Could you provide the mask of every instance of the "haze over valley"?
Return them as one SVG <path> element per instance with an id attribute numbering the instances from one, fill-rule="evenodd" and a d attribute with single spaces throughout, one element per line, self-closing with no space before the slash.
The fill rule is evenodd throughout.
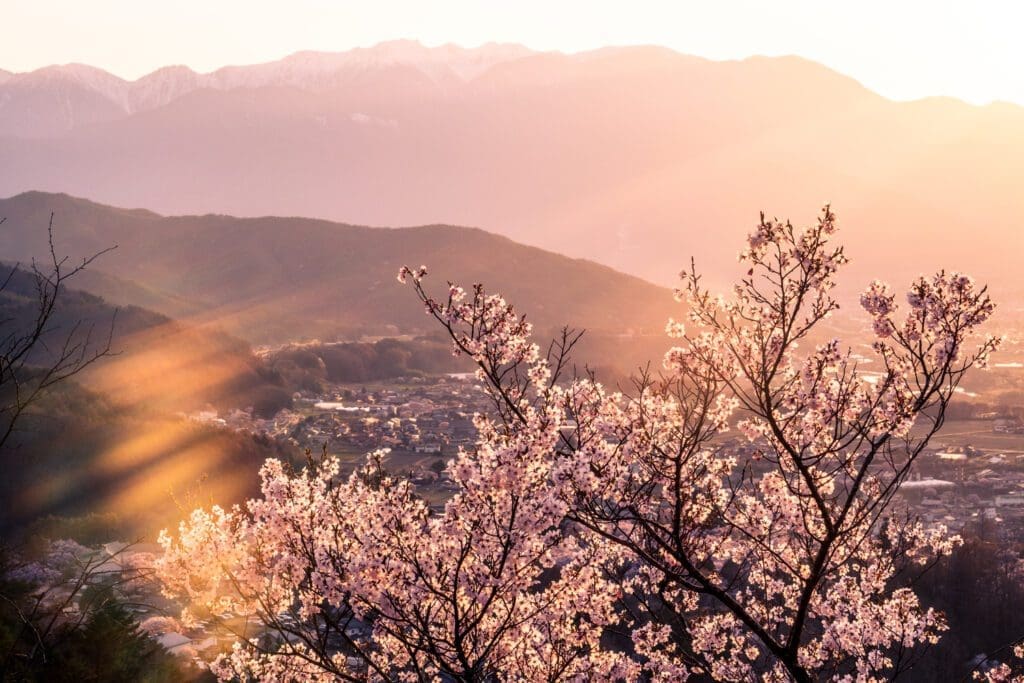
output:
<path id="1" fill-rule="evenodd" d="M 755 220 L 757 210 L 802 221 L 827 201 L 842 211 L 853 272 L 863 280 L 880 271 L 906 281 L 928 262 L 959 268 L 1000 286 L 1017 286 L 1008 276 L 1019 248 L 1024 201 L 1016 190 L 1024 161 L 1024 108 L 1002 102 L 978 108 L 946 97 L 896 103 L 873 93 L 848 77 L 796 56 L 715 62 L 657 47 L 611 48 L 576 54 L 531 51 L 514 45 L 426 48 L 410 40 L 340 53 L 298 53 L 279 61 L 200 74 L 172 66 L 131 82 L 79 64 L 8 76 L 0 85 L 0 196 L 35 190 L 62 192 L 117 206 L 146 208 L 160 213 L 300 216 L 376 226 L 440 224 L 472 226 L 574 257 L 587 258 L 669 287 L 692 254 L 723 282 L 737 244 Z"/>
<path id="2" fill-rule="evenodd" d="M 466 358 L 452 358 L 423 306 L 394 280 L 402 264 L 429 264 L 432 293 L 443 298 L 446 281 L 498 291 L 525 313 L 542 340 L 566 327 L 585 332 L 574 357 L 576 372 L 595 371 L 611 385 L 629 386 L 628 376 L 665 352 L 665 321 L 686 318 L 686 307 L 672 300 L 678 272 L 693 258 L 714 288 L 742 274 L 734 257 L 760 209 L 801 222 L 827 198 L 839 210 L 849 267 L 837 293 L 848 313 L 828 321 L 814 344 L 836 334 L 861 339 L 870 323 L 855 300 L 867 280 L 880 275 L 901 284 L 933 264 L 966 270 L 989 284 L 1004 303 L 997 314 L 1009 354 L 996 376 L 971 378 L 962 390 L 973 414 L 1009 410 L 1023 393 L 1015 363 L 1021 358 L 1019 280 L 1021 197 L 1013 190 L 1024 155 L 1024 109 L 1008 103 L 979 107 L 943 98 L 894 103 L 845 76 L 797 57 L 712 61 L 657 47 L 621 47 L 574 54 L 535 51 L 513 44 L 426 47 L 414 41 L 395 41 L 344 52 L 300 52 L 279 61 L 200 73 L 172 65 L 131 82 L 85 64 L 53 66 L 0 79 L 0 179 L 3 259 L 24 266 L 47 251 L 51 214 L 55 252 L 74 261 L 117 246 L 75 277 L 76 296 L 61 313 L 65 330 L 78 320 L 101 326 L 115 317 L 114 356 L 82 376 L 82 390 L 104 397 L 112 411 L 164 420 L 174 415 L 223 415 L 242 409 L 263 420 L 296 405 L 291 395 L 327 399 L 348 383 L 472 370 Z M 124 461 L 142 472 L 170 471 L 168 460 L 192 427 L 165 426 L 172 434 Z M 190 449 L 161 494 L 166 500 L 208 478 L 204 462 L 216 448 Z M 96 500 L 63 501 L 53 493 L 39 512 L 88 511 Z M 131 451 L 134 437 L 108 438 L 102 455 Z M 237 497 L 253 486 L 252 470 L 237 483 L 221 482 Z M 322 441 L 288 438 L 286 449 L 318 448 Z"/>
<path id="3" fill-rule="evenodd" d="M 563 8 L 515 9 L 544 18 L 518 42 L 494 41 L 515 31 L 482 28 L 479 5 L 448 13 L 447 36 L 473 29 L 488 41 L 378 40 L 351 49 L 273 52 L 330 24 L 352 42 L 370 19 L 400 26 L 422 6 L 384 17 L 374 5 L 294 0 L 308 34 L 278 16 L 261 61 L 201 70 L 173 62 L 131 80 L 80 61 L 0 72 L 0 589 L 0 681 L 600 681 L 1024 680 L 1024 296 L 1024 105 L 997 101 L 982 106 L 943 96 L 893 100 L 806 56 L 754 54 L 780 26 L 798 54 L 846 53 L 877 81 L 882 57 L 901 67 L 932 54 L 889 8 L 880 27 L 906 32 L 899 46 L 813 19 L 825 6 L 749 32 L 758 7 L 722 16 L 723 49 L 690 54 L 628 29 L 662 16 L 620 7 L 602 48 L 582 38 L 610 9 L 590 2 L 571 27 L 557 25 Z M 107 5 L 81 55 L 108 39 L 127 73 L 139 74 L 159 48 L 135 7 Z M 255 41 L 266 9 L 253 4 L 231 28 Z M 226 4 L 193 9 L 197 42 Z M 181 36 L 181 61 L 207 64 L 211 52 Z M 81 13 L 68 5 L 54 16 L 55 36 Z M 982 91 L 1003 80 L 968 61 Z M 35 64 L 24 44 L 12 64 Z M 921 9 L 924 25 L 949 18 Z"/>

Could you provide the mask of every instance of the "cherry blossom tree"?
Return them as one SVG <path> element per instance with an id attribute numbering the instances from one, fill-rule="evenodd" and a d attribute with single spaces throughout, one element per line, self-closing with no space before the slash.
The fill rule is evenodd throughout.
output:
<path id="1" fill-rule="evenodd" d="M 1024 638 L 1002 648 L 994 655 L 990 655 L 984 658 L 974 673 L 974 679 L 988 683 L 1024 683 Z M 999 661 L 996 656 L 1006 659 L 1006 661 Z"/>
<path id="2" fill-rule="evenodd" d="M 946 626 L 941 615 L 923 607 L 903 578 L 949 552 L 959 539 L 898 512 L 893 498 L 942 420 L 963 374 L 986 361 L 999 342 L 976 333 L 994 309 L 985 289 L 961 274 L 943 272 L 913 282 L 903 307 L 886 284 L 871 283 L 860 302 L 872 321 L 874 374 L 862 371 L 864 361 L 823 332 L 838 305 L 832 294 L 845 252 L 832 244 L 836 218 L 827 206 L 815 225 L 803 230 L 763 216 L 740 257 L 748 270 L 727 299 L 708 293 L 694 267 L 683 273 L 678 298 L 686 303 L 687 325 L 670 319 L 666 331 L 676 344 L 665 355 L 661 373 L 641 372 L 631 387 L 612 391 L 588 375 L 569 374 L 576 335 L 567 330 L 542 353 L 525 318 L 499 296 L 450 284 L 446 297 L 433 298 L 425 285 L 426 268 L 400 270 L 399 281 L 410 283 L 426 310 L 451 337 L 454 352 L 471 357 L 494 405 L 489 414 L 476 416 L 479 442 L 447 465 L 459 491 L 435 514 L 410 483 L 387 475 L 379 452 L 344 482 L 330 457 L 294 473 L 272 460 L 263 467 L 263 498 L 230 510 L 195 511 L 174 537 L 164 533 L 159 569 L 168 594 L 187 601 L 185 616 L 226 614 L 222 622 L 243 623 L 234 651 L 213 665 L 222 678 L 389 680 L 679 680 L 698 675 L 720 680 L 888 680 L 912 665 L 920 647 L 936 641 Z"/>

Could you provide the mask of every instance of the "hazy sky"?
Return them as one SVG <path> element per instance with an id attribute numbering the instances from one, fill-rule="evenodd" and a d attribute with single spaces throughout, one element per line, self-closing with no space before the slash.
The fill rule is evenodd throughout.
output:
<path id="1" fill-rule="evenodd" d="M 1011 0 L 963 0 L 959 2 L 903 0 L 873 1 L 719 0 L 700 2 L 515 0 L 502 2 L 478 0 L 159 0 L 0 0 L 0 68 L 23 71 L 54 63 L 85 62 L 133 79 L 163 65 L 183 63 L 203 72 L 225 65 L 270 61 L 302 49 L 338 51 L 396 38 L 415 38 L 431 46 L 448 42 L 471 46 L 491 41 L 518 42 L 533 48 L 578 51 L 607 45 L 661 44 L 683 52 L 722 60 L 757 55 L 797 54 L 823 63 L 894 99 L 908 99 L 930 95 L 952 95 L 978 104 L 1000 99 L 1024 104 L 1024 41 L 1021 37 L 1024 4 Z"/>

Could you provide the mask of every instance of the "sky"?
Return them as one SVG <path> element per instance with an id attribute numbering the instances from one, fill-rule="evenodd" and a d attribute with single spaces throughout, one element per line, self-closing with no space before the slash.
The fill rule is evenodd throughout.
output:
<path id="1" fill-rule="evenodd" d="M 884 96 L 902 100 L 939 95 L 953 96 L 980 105 L 999 99 L 1024 105 L 1024 41 L 1018 36 L 1024 19 L 1024 4 L 1013 0 L 932 1 L 904 0 L 841 2 L 837 0 L 708 0 L 704 2 L 636 0 L 620 2 L 565 0 L 364 0 L 360 2 L 333 0 L 0 0 L 0 68 L 20 72 L 55 63 L 85 62 L 132 80 L 164 65 L 185 64 L 201 72 L 227 65 L 271 61 L 300 50 L 340 51 L 394 39 L 412 38 L 431 46 L 450 42 L 469 47 L 488 42 L 517 42 L 536 49 L 576 52 L 609 45 L 654 44 L 713 59 L 738 59 L 753 55 L 800 55 L 853 77 Z"/>

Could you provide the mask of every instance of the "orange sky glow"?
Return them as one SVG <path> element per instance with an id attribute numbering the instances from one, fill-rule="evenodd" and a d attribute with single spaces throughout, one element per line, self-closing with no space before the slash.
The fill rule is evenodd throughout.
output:
<path id="1" fill-rule="evenodd" d="M 1024 5 L 986 0 L 975 2 L 922 1 L 841 3 L 837 2 L 730 0 L 720 2 L 580 1 L 401 0 L 346 1 L 338 0 L 181 0 L 172 3 L 149 0 L 36 0 L 29 2 L 4 1 L 0 29 L 0 69 L 24 71 L 55 63 L 84 62 L 132 79 L 168 64 L 185 64 L 201 72 L 227 65 L 271 61 L 300 50 L 340 51 L 396 38 L 418 39 L 429 46 L 452 42 L 469 47 L 492 41 L 521 43 L 531 48 L 575 52 L 608 45 L 655 44 L 714 59 L 733 59 L 756 55 L 798 54 L 854 77 L 884 96 L 903 100 L 943 94 L 981 105 L 996 100 L 1024 103 L 1024 43 L 1018 36 Z"/>

